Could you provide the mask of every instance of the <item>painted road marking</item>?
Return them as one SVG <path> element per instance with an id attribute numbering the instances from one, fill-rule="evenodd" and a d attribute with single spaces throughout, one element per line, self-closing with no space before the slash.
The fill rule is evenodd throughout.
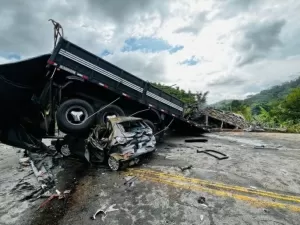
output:
<path id="1" fill-rule="evenodd" d="M 193 178 L 183 177 L 185 176 L 173 174 L 160 172 L 152 170 L 142 169 L 131 169 L 128 171 L 131 171 L 135 173 L 145 174 L 150 176 L 152 175 L 157 176 L 163 178 L 167 178 L 171 179 L 172 178 L 183 181 L 191 183 L 198 184 L 217 189 L 223 189 L 231 191 L 243 192 L 243 193 L 259 195 L 259 196 L 266 197 L 274 198 L 280 200 L 296 202 L 300 203 L 300 196 L 294 196 L 282 194 L 278 194 L 278 193 L 260 190 L 256 190 L 239 186 L 228 185 L 226 184 L 220 183 L 216 183 L 209 181 Z"/>
<path id="2" fill-rule="evenodd" d="M 203 191 L 215 195 L 225 197 L 230 197 L 247 202 L 258 207 L 274 207 L 278 208 L 292 210 L 290 211 L 300 212 L 300 207 L 295 205 L 265 200 L 261 198 L 270 198 L 273 200 L 287 201 L 295 203 L 300 203 L 300 197 L 296 196 L 280 194 L 273 192 L 264 191 L 260 190 L 254 190 L 248 189 L 244 187 L 228 185 L 220 183 L 214 183 L 212 182 L 194 178 L 188 178 L 183 176 L 167 173 L 160 172 L 152 170 L 142 169 L 129 169 L 129 174 L 134 175 L 145 181 L 150 181 L 188 190 Z M 254 196 L 247 196 L 249 195 L 256 195 Z"/>

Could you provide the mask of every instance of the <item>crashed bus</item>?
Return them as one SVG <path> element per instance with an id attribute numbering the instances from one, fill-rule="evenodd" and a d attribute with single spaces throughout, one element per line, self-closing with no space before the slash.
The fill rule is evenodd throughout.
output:
<path id="1" fill-rule="evenodd" d="M 105 125 L 111 116 L 119 117 L 132 116 L 140 118 L 150 127 L 158 139 L 162 138 L 167 127 L 171 126 L 174 129 L 202 128 L 196 123 L 184 118 L 186 105 L 178 99 L 155 87 L 151 84 L 114 65 L 67 40 L 63 36 L 55 37 L 55 46 L 51 54 L 46 54 L 22 61 L 0 65 L 0 141 L 6 144 L 31 150 L 35 149 L 46 148 L 41 141 L 42 138 L 49 137 L 56 138 L 56 128 L 72 137 L 88 138 L 94 127 L 100 124 Z M 63 28 L 55 22 L 55 29 Z"/>

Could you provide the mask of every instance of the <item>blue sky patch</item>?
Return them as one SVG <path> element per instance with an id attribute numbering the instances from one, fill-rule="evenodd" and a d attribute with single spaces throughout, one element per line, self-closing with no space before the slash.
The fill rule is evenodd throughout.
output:
<path id="1" fill-rule="evenodd" d="M 198 59 L 194 56 L 193 56 L 189 59 L 187 59 L 179 63 L 182 64 L 180 65 L 185 64 L 189 66 L 193 66 L 199 63 L 200 62 L 199 59 Z"/>
<path id="2" fill-rule="evenodd" d="M 176 52 L 181 50 L 185 47 L 181 45 L 176 45 L 178 46 L 175 46 L 170 49 L 169 50 L 170 54 L 176 53 Z"/>
<path id="3" fill-rule="evenodd" d="M 105 56 L 113 54 L 113 53 L 109 51 L 106 49 L 102 51 L 100 55 L 100 57 L 105 57 Z"/>
<path id="4" fill-rule="evenodd" d="M 166 41 L 162 39 L 156 38 L 147 37 L 137 38 L 133 37 L 128 39 L 125 42 L 125 44 L 121 50 L 123 52 L 137 51 L 139 50 L 146 53 L 154 53 L 168 50 L 171 54 L 183 49 L 183 46 L 172 46 Z"/>
<path id="5" fill-rule="evenodd" d="M 9 52 L 4 52 L 0 51 L 0 56 L 10 60 L 14 60 L 12 59 L 16 60 L 20 60 L 21 58 L 22 57 L 18 54 Z"/>

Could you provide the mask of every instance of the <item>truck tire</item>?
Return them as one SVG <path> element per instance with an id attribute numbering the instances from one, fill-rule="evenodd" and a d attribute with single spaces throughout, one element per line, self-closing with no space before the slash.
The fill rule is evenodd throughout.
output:
<path id="1" fill-rule="evenodd" d="M 64 156 L 66 157 L 71 155 L 71 152 L 69 148 L 69 142 L 71 141 L 72 137 L 69 135 L 65 135 L 63 139 L 59 139 L 52 141 L 51 140 L 51 145 L 54 146 L 56 151 L 60 153 Z"/>
<path id="2" fill-rule="evenodd" d="M 56 114 L 57 124 L 58 128 L 63 132 L 67 134 L 77 134 L 85 132 L 94 125 L 94 117 L 92 117 L 87 120 L 87 118 L 93 114 L 94 110 L 92 106 L 87 102 L 83 100 L 79 99 L 70 99 L 61 104 L 58 109 Z"/>
<path id="3" fill-rule="evenodd" d="M 155 124 L 149 120 L 145 119 L 144 122 L 152 129 L 153 133 L 154 134 L 155 134 L 157 130 Z"/>
<path id="4" fill-rule="evenodd" d="M 107 120 L 106 116 L 110 116 L 114 115 L 118 117 L 119 116 L 125 116 L 125 114 L 123 110 L 119 107 L 115 105 L 111 105 L 109 106 L 103 110 L 98 113 L 97 116 L 97 122 L 100 124 L 106 124 Z"/>

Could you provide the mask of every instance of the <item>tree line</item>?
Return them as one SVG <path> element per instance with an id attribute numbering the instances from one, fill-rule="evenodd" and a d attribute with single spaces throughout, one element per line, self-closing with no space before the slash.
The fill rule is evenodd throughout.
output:
<path id="1" fill-rule="evenodd" d="M 223 102 L 219 104 L 218 108 L 224 110 L 229 110 L 243 115 L 245 119 L 249 122 L 253 124 L 259 125 L 263 127 L 274 128 L 287 128 L 287 132 L 295 132 L 300 133 L 300 77 L 295 80 L 279 85 L 273 87 L 267 90 L 265 90 L 256 95 L 250 96 L 244 100 L 232 100 L 228 102 Z"/>

